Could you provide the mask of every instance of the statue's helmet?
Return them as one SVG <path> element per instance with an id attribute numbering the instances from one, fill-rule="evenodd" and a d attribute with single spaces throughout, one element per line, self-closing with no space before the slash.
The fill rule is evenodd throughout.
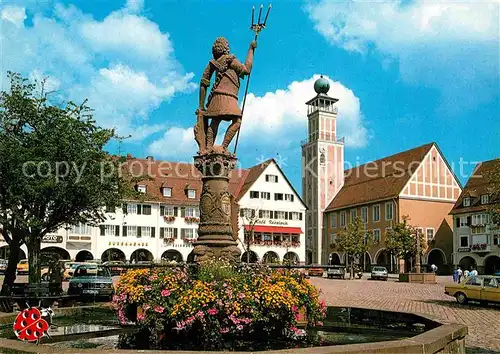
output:
<path id="1" fill-rule="evenodd" d="M 223 37 L 218 37 L 215 41 L 212 47 L 212 53 L 215 59 L 216 59 L 220 57 L 225 54 L 229 54 L 230 50 L 228 41 Z"/>

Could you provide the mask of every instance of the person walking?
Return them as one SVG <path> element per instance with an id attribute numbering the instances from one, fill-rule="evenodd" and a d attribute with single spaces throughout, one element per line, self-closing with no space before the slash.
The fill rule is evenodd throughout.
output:
<path id="1" fill-rule="evenodd" d="M 458 268 L 456 267 L 453 272 L 453 282 L 458 282 Z"/>
<path id="2" fill-rule="evenodd" d="M 465 269 L 463 275 L 464 273 L 464 277 L 466 280 L 469 276 L 469 270 Z"/>
<path id="3" fill-rule="evenodd" d="M 462 279 L 463 272 L 461 268 L 462 267 L 458 267 L 457 271 L 458 279 L 457 277 L 457 282 L 460 283 Z"/>

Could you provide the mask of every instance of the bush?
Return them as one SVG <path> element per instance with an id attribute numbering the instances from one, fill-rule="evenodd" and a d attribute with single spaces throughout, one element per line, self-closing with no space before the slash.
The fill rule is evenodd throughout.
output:
<path id="1" fill-rule="evenodd" d="M 238 338 L 265 340 L 271 338 L 298 338 L 305 332 L 296 328 L 302 311 L 306 316 L 309 325 L 316 325 L 325 317 L 325 304 L 319 301 L 319 291 L 304 278 L 299 272 L 287 270 L 272 270 L 263 266 L 255 267 L 238 267 L 222 261 L 209 261 L 190 271 L 186 268 L 165 268 L 130 270 L 121 276 L 114 299 L 120 321 L 126 324 L 134 316 L 128 315 L 137 308 L 137 323 L 143 333 L 148 332 L 150 339 L 151 347 L 161 347 L 166 338 L 171 339 L 180 335 L 188 338 L 207 348 L 223 348 L 225 343 L 230 342 Z"/>

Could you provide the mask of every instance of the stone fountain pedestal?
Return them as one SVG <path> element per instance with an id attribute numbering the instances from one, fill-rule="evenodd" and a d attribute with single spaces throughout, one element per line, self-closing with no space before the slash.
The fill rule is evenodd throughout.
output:
<path id="1" fill-rule="evenodd" d="M 194 157 L 194 165 L 202 174 L 202 191 L 200 197 L 200 221 L 198 231 L 198 238 L 194 245 L 195 262 L 199 262 L 212 258 L 224 258 L 235 262 L 240 260 L 241 252 L 234 237 L 231 221 L 231 214 L 232 196 L 228 190 L 229 182 L 229 174 L 234 168 L 237 160 L 234 156 L 222 151 L 221 147 L 216 146 L 213 152 L 205 155 L 198 155 Z"/>

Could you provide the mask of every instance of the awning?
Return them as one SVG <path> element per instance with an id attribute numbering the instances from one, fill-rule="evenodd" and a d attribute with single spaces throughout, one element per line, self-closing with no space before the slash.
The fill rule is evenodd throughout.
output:
<path id="1" fill-rule="evenodd" d="M 292 227 L 274 226 L 260 225 L 256 225 L 252 228 L 254 232 L 273 233 L 294 234 L 302 234 L 303 232 L 300 227 Z M 245 225 L 245 230 L 247 231 L 251 231 L 251 226 L 249 225 Z"/>

